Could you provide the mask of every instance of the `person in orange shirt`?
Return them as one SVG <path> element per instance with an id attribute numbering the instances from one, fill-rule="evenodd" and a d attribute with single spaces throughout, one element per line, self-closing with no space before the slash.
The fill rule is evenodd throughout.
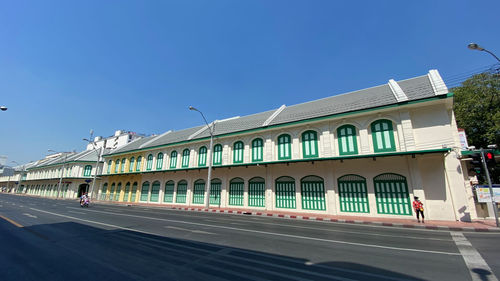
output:
<path id="1" fill-rule="evenodd" d="M 420 218 L 419 215 L 421 215 L 422 219 L 422 223 L 424 223 L 423 203 L 419 200 L 419 197 L 415 196 L 414 199 L 413 204 L 413 208 L 415 211 L 417 217 L 417 221 L 420 222 Z"/>

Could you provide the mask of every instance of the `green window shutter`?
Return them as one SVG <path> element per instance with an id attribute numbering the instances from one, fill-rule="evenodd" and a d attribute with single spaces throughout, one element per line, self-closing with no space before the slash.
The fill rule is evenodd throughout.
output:
<path id="1" fill-rule="evenodd" d="M 164 157 L 163 153 L 159 152 L 161 153 L 158 153 L 156 163 L 156 168 L 157 170 L 161 170 L 163 166 L 163 155 Z"/>
<path id="2" fill-rule="evenodd" d="M 278 160 L 282 160 L 291 159 L 291 139 L 290 135 L 286 134 L 284 135 L 280 135 L 278 138 Z"/>
<path id="3" fill-rule="evenodd" d="M 283 208 L 296 209 L 296 195 L 295 180 L 290 177 L 282 177 L 277 179 L 275 184 L 276 206 L 278 208 Z"/>
<path id="4" fill-rule="evenodd" d="M 131 196 L 130 202 L 131 200 L 131 202 L 135 202 L 136 201 L 137 187 L 137 182 L 135 182 L 132 187 Z"/>
<path id="5" fill-rule="evenodd" d="M 152 169 L 153 163 L 153 155 L 151 154 L 149 154 L 147 158 L 146 166 L 146 170 L 149 171 Z"/>
<path id="6" fill-rule="evenodd" d="M 244 182 L 242 179 L 238 178 L 236 179 L 231 180 L 229 190 L 229 205 L 236 206 L 243 206 L 244 200 Z"/>
<path id="7" fill-rule="evenodd" d="M 133 157 L 131 158 L 130 159 L 129 168 L 129 172 L 133 172 L 133 168 L 135 160 L 135 158 Z"/>
<path id="8" fill-rule="evenodd" d="M 244 144 L 240 141 L 239 141 L 235 143 L 234 142 L 233 151 L 233 163 L 243 163 Z"/>
<path id="9" fill-rule="evenodd" d="M 126 202 L 128 202 L 130 190 L 130 183 L 127 183 L 125 186 L 123 201 Z"/>
<path id="10" fill-rule="evenodd" d="M 169 181 L 165 184 L 164 193 L 164 197 L 163 201 L 166 203 L 172 203 L 173 201 L 174 189 L 175 185 L 173 181 Z"/>
<path id="11" fill-rule="evenodd" d="M 90 165 L 86 165 L 84 169 L 84 172 L 83 176 L 85 177 L 89 177 L 91 176 L 92 166 Z"/>
<path id="12" fill-rule="evenodd" d="M 199 180 L 194 183 L 193 194 L 192 204 L 204 204 L 204 197 L 205 187 L 205 183 L 203 180 Z"/>
<path id="13" fill-rule="evenodd" d="M 385 173 L 387 174 L 382 174 L 374 178 L 375 194 L 377 206 L 377 212 L 381 214 L 408 215 L 412 215 L 411 205 L 409 195 L 407 182 L 405 177 L 397 174 Z"/>
<path id="14" fill-rule="evenodd" d="M 256 162 L 263 161 L 263 140 L 259 138 L 252 141 L 252 162 Z"/>
<path id="15" fill-rule="evenodd" d="M 159 201 L 159 197 L 160 185 L 161 185 L 159 181 L 155 181 L 152 185 L 150 200 L 150 202 L 157 202 Z"/>
<path id="16" fill-rule="evenodd" d="M 108 185 L 109 184 L 105 183 L 102 188 L 101 193 L 100 201 L 101 200 L 106 200 L 106 196 Z M 38 186 L 37 187 L 38 189 Z"/>
<path id="17" fill-rule="evenodd" d="M 119 201 L 119 197 L 121 192 L 121 183 L 118 183 L 117 188 L 115 195 L 114 201 Z"/>
<path id="18" fill-rule="evenodd" d="M 373 144 L 374 152 L 385 152 L 396 151 L 392 121 L 388 120 L 378 120 L 373 122 L 371 126 Z"/>
<path id="19" fill-rule="evenodd" d="M 187 183 L 186 181 L 182 181 L 177 184 L 177 185 L 176 203 L 186 203 L 187 187 Z"/>
<path id="20" fill-rule="evenodd" d="M 350 125 L 345 125 L 337 129 L 337 134 L 339 150 L 339 154 L 342 155 L 351 155 L 358 154 L 357 142 L 356 133 L 356 129 L 354 126 Z"/>
<path id="21" fill-rule="evenodd" d="M 121 161 L 121 163 L 120 172 L 123 173 L 125 169 L 126 160 L 124 157 Z"/>
<path id="22" fill-rule="evenodd" d="M 119 159 L 115 161 L 115 168 L 114 172 L 117 173 L 118 173 L 119 169 L 120 161 Z"/>
<path id="23" fill-rule="evenodd" d="M 206 166 L 207 160 L 207 148 L 204 146 L 199 149 L 199 153 L 198 166 L 203 167 L 201 166 Z"/>
<path id="24" fill-rule="evenodd" d="M 115 184 L 114 182 L 111 186 L 110 192 L 108 200 L 111 201 L 114 199 L 115 189 Z"/>
<path id="25" fill-rule="evenodd" d="M 149 182 L 144 182 L 142 186 L 140 197 L 140 201 L 145 202 L 148 200 L 149 192 L 149 186 L 150 186 Z"/>
<path id="26" fill-rule="evenodd" d="M 177 160 L 177 153 L 176 151 L 172 151 L 170 161 L 170 169 L 174 169 L 176 168 Z"/>
<path id="27" fill-rule="evenodd" d="M 140 155 L 137 159 L 136 170 L 137 171 L 141 171 L 142 158 Z"/>
<path id="28" fill-rule="evenodd" d="M 182 167 L 185 168 L 189 167 L 190 154 L 190 150 L 189 149 L 185 149 L 183 152 L 182 159 Z"/>
<path id="29" fill-rule="evenodd" d="M 221 181 L 217 179 L 215 179 L 211 181 L 210 192 L 210 202 L 208 203 L 215 205 L 220 205 L 221 186 Z"/>
<path id="30" fill-rule="evenodd" d="M 112 164 L 112 160 L 109 160 L 107 170 L 107 174 L 110 174 Z"/>
<path id="31" fill-rule="evenodd" d="M 309 158 L 318 157 L 317 133 L 314 131 L 307 131 L 302 134 L 303 154 L 303 158 Z"/>
<path id="32" fill-rule="evenodd" d="M 252 178 L 254 179 L 250 179 L 249 184 L 248 197 L 248 206 L 253 207 L 265 207 L 265 180 L 262 178 Z"/>
<path id="33" fill-rule="evenodd" d="M 301 180 L 301 189 L 302 205 L 302 209 L 311 210 L 326 210 L 326 204 L 325 195 L 324 182 L 322 178 L 315 176 L 308 176 Z"/>
<path id="34" fill-rule="evenodd" d="M 344 175 L 338 179 L 339 197 L 340 204 L 340 208 L 342 212 L 370 213 L 369 206 L 367 188 L 366 183 L 366 179 L 358 175 Z"/>
<path id="35" fill-rule="evenodd" d="M 213 165 L 221 165 L 222 163 L 222 145 L 218 144 L 214 146 L 213 159 Z"/>

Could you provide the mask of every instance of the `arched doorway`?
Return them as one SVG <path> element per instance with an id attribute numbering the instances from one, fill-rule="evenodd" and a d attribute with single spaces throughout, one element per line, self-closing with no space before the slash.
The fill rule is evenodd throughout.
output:
<path id="1" fill-rule="evenodd" d="M 87 184 L 80 184 L 78 190 L 78 192 L 77 197 L 81 197 L 83 194 L 84 193 L 88 190 L 89 185 Z"/>

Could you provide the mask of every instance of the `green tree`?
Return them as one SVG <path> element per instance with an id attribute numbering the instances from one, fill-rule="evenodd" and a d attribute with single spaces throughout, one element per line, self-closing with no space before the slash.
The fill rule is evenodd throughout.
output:
<path id="1" fill-rule="evenodd" d="M 475 75 L 463 82 L 462 86 L 454 88 L 451 91 L 455 94 L 454 103 L 454 109 L 458 127 L 464 129 L 467 135 L 469 145 L 473 145 L 477 148 L 485 148 L 490 144 L 496 144 L 500 146 L 500 74 L 483 73 Z"/>

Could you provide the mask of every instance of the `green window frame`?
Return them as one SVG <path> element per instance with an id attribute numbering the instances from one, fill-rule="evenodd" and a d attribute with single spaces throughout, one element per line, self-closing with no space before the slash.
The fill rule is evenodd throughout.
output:
<path id="1" fill-rule="evenodd" d="M 142 202 L 147 202 L 148 200 L 149 194 L 149 190 L 150 184 L 147 180 L 146 182 L 144 182 L 141 189 L 140 200 Z"/>
<path id="2" fill-rule="evenodd" d="M 256 177 L 249 180 L 248 193 L 248 206 L 253 207 L 265 207 L 265 182 L 264 178 L 258 177 Z"/>
<path id="3" fill-rule="evenodd" d="M 115 189 L 115 183 L 112 183 L 109 196 L 108 200 L 111 201 L 114 199 Z"/>
<path id="4" fill-rule="evenodd" d="M 115 162 L 115 166 L 114 173 L 118 173 L 119 169 L 120 161 L 118 158 Z"/>
<path id="5" fill-rule="evenodd" d="M 371 129 L 374 151 L 375 152 L 387 152 L 396 151 L 392 121 L 385 119 L 375 121 L 371 125 Z"/>
<path id="6" fill-rule="evenodd" d="M 129 198 L 130 188 L 130 182 L 127 182 L 125 186 L 124 194 L 123 198 L 123 202 L 128 202 Z"/>
<path id="7" fill-rule="evenodd" d="M 146 170 L 148 171 L 152 170 L 153 162 L 153 155 L 151 154 L 149 154 L 147 158 L 146 166 Z"/>
<path id="8" fill-rule="evenodd" d="M 339 154 L 342 155 L 353 155 L 358 154 L 357 140 L 357 136 L 356 129 L 354 126 L 350 125 L 346 125 L 339 127 L 337 130 L 337 134 L 339 150 Z"/>
<path id="9" fill-rule="evenodd" d="M 213 179 L 212 181 L 211 179 L 210 192 L 210 200 L 209 204 L 215 205 L 219 205 L 220 206 L 221 189 L 222 181 L 219 179 Z"/>
<path id="10" fill-rule="evenodd" d="M 341 177 L 337 180 L 338 184 L 340 208 L 341 212 L 370 213 L 366 180 L 363 176 L 349 174 Z"/>
<path id="11" fill-rule="evenodd" d="M 192 203 L 195 204 L 204 204 L 205 183 L 203 180 L 202 180 L 198 180 L 194 182 Z"/>
<path id="12" fill-rule="evenodd" d="M 236 206 L 243 206 L 244 198 L 244 180 L 240 178 L 235 178 L 230 181 L 229 192 L 229 205 Z"/>
<path id="13" fill-rule="evenodd" d="M 175 169 L 177 164 L 177 153 L 176 151 L 172 151 L 171 153 L 170 160 L 170 169 Z"/>
<path id="14" fill-rule="evenodd" d="M 135 160 L 135 158 L 133 157 L 131 157 L 129 163 L 129 172 L 133 172 L 133 168 Z"/>
<path id="15" fill-rule="evenodd" d="M 201 146 L 199 150 L 198 161 L 198 166 L 201 167 L 206 166 L 207 160 L 207 149 L 204 145 L 202 148 Z"/>
<path id="16" fill-rule="evenodd" d="M 390 173 L 387 173 L 376 176 L 373 180 L 375 189 L 375 194 L 377 206 L 377 212 L 380 214 L 405 215 L 412 215 L 412 211 L 407 182 L 405 177 L 401 175 Z"/>
<path id="17" fill-rule="evenodd" d="M 287 134 L 283 134 L 278 137 L 278 160 L 284 160 L 291 159 L 291 136 Z"/>
<path id="18" fill-rule="evenodd" d="M 276 208 L 280 208 L 295 209 L 296 207 L 296 195 L 295 178 L 285 176 L 278 178 L 275 182 Z"/>
<path id="19" fill-rule="evenodd" d="M 150 199 L 149 201 L 152 202 L 158 202 L 159 200 L 159 194 L 161 186 L 161 183 L 158 181 L 154 181 L 152 185 Z"/>
<path id="20" fill-rule="evenodd" d="M 185 168 L 189 167 L 190 154 L 190 150 L 188 149 L 184 149 L 182 155 L 182 160 L 181 167 Z"/>
<path id="21" fill-rule="evenodd" d="M 112 160 L 110 160 L 108 161 L 107 174 L 110 174 L 111 170 L 112 162 L 113 164 Z"/>
<path id="22" fill-rule="evenodd" d="M 132 188 L 130 202 L 135 202 L 136 200 L 137 189 L 138 183 L 136 182 L 134 182 L 133 186 L 132 184 Z"/>
<path id="23" fill-rule="evenodd" d="M 263 141 L 261 138 L 257 138 L 252 141 L 252 162 L 258 162 L 263 161 Z"/>
<path id="24" fill-rule="evenodd" d="M 168 203 L 172 203 L 174 194 L 175 185 L 174 181 L 170 180 L 165 183 L 164 192 L 164 197 L 163 202 Z"/>
<path id="25" fill-rule="evenodd" d="M 157 154 L 156 165 L 156 170 L 161 170 L 163 166 L 163 162 L 164 154 L 160 152 L 160 153 Z"/>
<path id="26" fill-rule="evenodd" d="M 177 203 L 186 203 L 187 193 L 187 181 L 183 180 L 177 183 L 176 204 Z"/>
<path id="27" fill-rule="evenodd" d="M 102 188 L 101 191 L 101 195 L 100 200 L 104 200 L 102 201 L 106 200 L 106 196 L 108 185 L 108 183 L 104 183 Z M 38 186 L 37 187 L 38 189 Z"/>
<path id="28" fill-rule="evenodd" d="M 137 161 L 136 167 L 136 171 L 141 171 L 142 167 L 141 168 L 142 164 L 141 166 L 142 162 L 141 164 L 142 160 L 142 156 L 138 156 Z"/>
<path id="29" fill-rule="evenodd" d="M 216 144 L 213 149 L 213 165 L 221 165 L 222 163 L 222 149 L 223 149 L 221 144 Z"/>
<path id="30" fill-rule="evenodd" d="M 234 143 L 233 148 L 233 163 L 243 163 L 244 153 L 244 143 L 240 141 L 238 141 Z"/>
<path id="31" fill-rule="evenodd" d="M 303 159 L 304 158 L 313 158 L 318 157 L 318 149 L 317 132 L 310 130 L 303 133 L 302 134 Z"/>
<path id="32" fill-rule="evenodd" d="M 121 188 L 122 184 L 120 183 L 118 183 L 117 186 L 115 194 L 114 201 L 119 201 L 120 194 L 121 192 Z"/>
<path id="33" fill-rule="evenodd" d="M 92 170 L 92 166 L 90 165 L 86 165 L 84 168 L 83 176 L 86 177 L 90 177 L 91 175 Z"/>
<path id="34" fill-rule="evenodd" d="M 124 158 L 121 160 L 120 173 L 124 173 L 125 170 L 126 158 Z"/>
<path id="35" fill-rule="evenodd" d="M 302 209 L 309 210 L 318 210 L 322 211 L 326 210 L 326 201 L 325 197 L 326 197 L 324 185 L 324 181 L 321 177 L 315 176 L 306 176 L 301 181 L 301 189 Z"/>

